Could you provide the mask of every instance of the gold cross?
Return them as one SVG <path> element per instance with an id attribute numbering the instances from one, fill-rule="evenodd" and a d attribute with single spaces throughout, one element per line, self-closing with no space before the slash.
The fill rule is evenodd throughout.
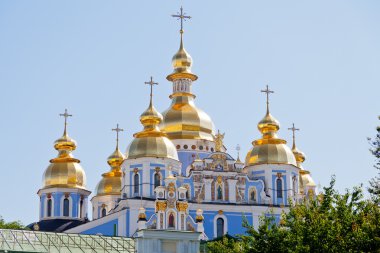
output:
<path id="1" fill-rule="evenodd" d="M 274 91 L 270 90 L 268 85 L 266 85 L 266 89 L 265 90 L 261 90 L 261 92 L 266 93 L 267 99 L 267 103 L 266 101 L 267 105 L 267 114 L 269 111 L 269 95 L 270 93 L 274 93 Z"/>
<path id="2" fill-rule="evenodd" d="M 154 85 L 158 85 L 158 83 L 153 81 L 153 77 L 151 75 L 150 80 L 151 81 L 145 82 L 143 83 L 150 85 L 150 102 L 152 102 L 153 91 L 153 87 Z"/>
<path id="3" fill-rule="evenodd" d="M 116 134 L 117 138 L 116 137 L 117 144 L 116 148 L 118 149 L 119 139 L 119 132 L 124 131 L 124 129 L 119 128 L 119 124 L 116 125 L 118 126 L 114 129 L 112 129 L 112 131 L 116 131 Z"/>
<path id="4" fill-rule="evenodd" d="M 183 9 L 181 5 L 180 12 L 176 12 L 178 13 L 170 16 L 178 18 L 177 20 L 180 20 L 181 29 L 180 30 L 181 35 L 183 32 L 183 21 L 187 19 L 191 19 L 191 16 L 186 16 L 186 13 L 183 12 Z"/>
<path id="5" fill-rule="evenodd" d="M 299 131 L 300 129 L 299 128 L 295 128 L 295 124 L 293 123 L 291 128 L 288 128 L 288 130 L 291 130 L 293 134 L 293 147 L 295 144 L 295 131 Z"/>
<path id="6" fill-rule="evenodd" d="M 73 116 L 72 114 L 68 114 L 67 109 L 64 110 L 66 111 L 62 114 L 59 114 L 59 116 L 63 116 L 65 118 L 64 127 L 64 133 L 66 136 L 67 123 L 67 119 L 68 117 L 72 117 Z"/>

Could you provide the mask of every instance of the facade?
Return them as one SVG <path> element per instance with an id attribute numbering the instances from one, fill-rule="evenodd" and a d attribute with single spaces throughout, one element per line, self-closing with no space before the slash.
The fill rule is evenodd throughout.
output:
<path id="1" fill-rule="evenodd" d="M 72 158 L 71 153 L 75 148 L 75 142 L 67 136 L 65 127 L 64 136 L 56 142 L 55 147 L 60 153 L 59 157 L 51 160 L 52 164 L 45 173 L 45 185 L 39 192 L 41 200 L 40 221 L 35 224 L 41 229 L 45 220 L 54 220 L 65 219 L 82 222 L 61 230 L 69 233 L 114 235 L 131 237 L 143 229 L 194 231 L 202 233 L 202 239 L 213 239 L 227 233 L 231 235 L 245 233 L 242 224 L 245 219 L 257 228 L 260 216 L 264 214 L 274 215 L 278 222 L 281 218 L 281 214 L 291 203 L 315 195 L 315 184 L 309 172 L 302 167 L 306 156 L 296 148 L 294 133 L 297 129 L 293 125 L 293 147 L 289 147 L 286 141 L 278 136 L 280 125 L 270 112 L 269 103 L 269 94 L 273 92 L 267 87 L 264 91 L 267 96 L 266 112 L 257 127 L 262 137 L 252 142 L 252 148 L 247 153 L 244 162 L 228 153 L 223 143 L 224 134 L 215 131 L 214 123 L 209 116 L 195 105 L 195 96 L 192 92 L 192 86 L 198 78 L 191 70 L 192 58 L 185 49 L 183 41 L 183 31 L 181 27 L 179 49 L 172 59 L 173 71 L 166 79 L 172 83 L 173 89 L 170 107 L 161 114 L 154 106 L 152 90 L 154 83 L 152 79 L 147 84 L 151 85 L 150 101 L 147 109 L 141 114 L 140 119 L 143 129 L 135 134 L 124 155 L 118 148 L 118 139 L 115 150 L 108 159 L 111 170 L 103 174 L 92 199 L 92 221 L 87 221 L 87 200 L 90 192 L 85 189 L 83 170 L 79 166 L 79 160 Z M 74 166 L 65 174 L 59 173 L 62 183 L 54 183 L 49 169 L 57 160 L 61 166 Z M 71 203 L 68 217 L 64 207 L 67 198 Z M 50 213 L 46 209 L 48 205 L 55 206 Z M 181 11 L 180 19 L 186 18 Z M 116 127 L 117 134 L 122 130 Z M 54 202 L 49 204 L 49 198 Z"/>

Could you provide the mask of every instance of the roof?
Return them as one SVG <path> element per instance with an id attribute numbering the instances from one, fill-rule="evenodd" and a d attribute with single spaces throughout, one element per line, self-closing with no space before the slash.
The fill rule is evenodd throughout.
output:
<path id="1" fill-rule="evenodd" d="M 26 226 L 32 230 L 34 230 L 33 228 L 37 223 L 39 228 L 38 230 L 40 231 L 51 232 L 62 232 L 71 228 L 84 224 L 88 222 L 88 220 L 78 220 L 58 219 L 51 219 L 47 220 L 42 220 L 38 222 L 29 224 L 30 225 Z"/>
<path id="2" fill-rule="evenodd" d="M 109 237 L 97 235 L 92 235 L 70 234 L 20 230 L 14 230 L 0 229 L 0 252 L 4 251 L 17 252 L 39 252 L 43 253 L 62 252 L 77 253 L 75 252 L 88 253 L 112 253 L 121 252 L 130 253 L 135 252 L 135 242 L 133 238 L 119 237 Z"/>

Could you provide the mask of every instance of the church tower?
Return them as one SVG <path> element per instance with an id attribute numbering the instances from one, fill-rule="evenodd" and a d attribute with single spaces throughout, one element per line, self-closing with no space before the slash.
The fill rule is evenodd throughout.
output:
<path id="1" fill-rule="evenodd" d="M 180 37 L 180 45 L 179 49 L 172 59 L 173 72 L 167 76 L 167 80 L 173 83 L 173 92 L 170 96 L 172 102 L 169 108 L 163 112 L 163 120 L 160 125 L 160 129 L 165 132 L 175 145 L 180 159 L 182 163 L 182 174 L 186 175 L 186 169 L 195 159 L 198 153 L 201 158 L 205 158 L 211 153 L 215 151 L 214 136 L 214 124 L 209 116 L 195 105 L 195 96 L 192 92 L 192 83 L 198 79 L 197 75 L 193 74 L 191 70 L 192 64 L 192 58 L 185 48 L 183 41 L 183 21 L 192 17 L 186 16 L 181 6 L 180 13 L 171 16 L 178 18 L 181 22 Z"/>
<path id="2" fill-rule="evenodd" d="M 247 167 L 245 169 L 251 179 L 265 179 L 266 191 L 267 196 L 271 197 L 271 203 L 267 204 L 284 205 L 288 205 L 288 199 L 292 197 L 296 198 L 298 194 L 298 179 L 299 169 L 297 166 L 296 158 L 290 148 L 286 145 L 287 141 L 278 137 L 277 133 L 280 128 L 280 123 L 271 115 L 269 108 L 269 94 L 275 93 L 267 88 L 261 91 L 267 94 L 267 104 L 266 113 L 263 119 L 257 125 L 258 129 L 262 135 L 262 138 L 252 141 L 253 147 L 247 154 L 245 163 Z M 294 183 L 293 181 L 295 177 L 296 181 Z"/>
<path id="3" fill-rule="evenodd" d="M 54 147 L 58 152 L 58 156 L 50 160 L 50 164 L 43 174 L 43 186 L 38 192 L 40 199 L 40 221 L 32 228 L 44 231 L 54 231 L 59 232 L 83 223 L 87 221 L 87 209 L 88 197 L 91 192 L 86 189 L 86 176 L 84 171 L 80 164 L 80 160 L 73 157 L 72 153 L 77 147 L 76 141 L 69 137 L 67 130 L 67 120 L 71 115 L 65 109 L 65 113 L 61 114 L 65 119 L 63 136 L 54 142 Z"/>
<path id="4" fill-rule="evenodd" d="M 95 190 L 96 194 L 91 200 L 93 208 L 93 219 L 97 219 L 106 216 L 110 210 L 112 210 L 117 204 L 121 197 L 122 174 L 121 167 L 125 157 L 119 149 L 119 132 L 124 131 L 119 127 L 118 123 L 116 128 L 111 130 L 116 131 L 116 148 L 114 152 L 108 157 L 107 162 L 112 169 L 108 172 L 102 174 L 102 179 L 97 185 Z"/>

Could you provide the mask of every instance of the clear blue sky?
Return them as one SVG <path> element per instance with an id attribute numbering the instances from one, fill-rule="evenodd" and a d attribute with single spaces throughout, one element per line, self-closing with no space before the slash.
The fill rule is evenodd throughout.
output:
<path id="1" fill-rule="evenodd" d="M 126 130 L 122 134 L 121 148 L 125 150 L 134 133 L 141 129 L 138 117 L 148 104 L 149 90 L 143 83 L 152 75 L 161 85 L 155 89 L 155 103 L 158 110 L 164 111 L 170 104 L 171 85 L 165 78 L 171 71 L 171 57 L 179 47 L 178 24 L 171 16 L 182 4 L 193 19 L 185 24 L 185 45 L 194 60 L 193 70 L 200 78 L 192 87 L 197 97 L 197 105 L 211 116 L 217 128 L 226 133 L 225 144 L 235 157 L 235 144 L 241 144 L 243 157 L 251 146 L 251 142 L 259 137 L 256 125 L 265 113 L 265 97 L 259 92 L 267 83 L 275 92 L 271 100 L 271 112 L 281 123 L 280 136 L 291 142 L 291 134 L 287 129 L 293 121 L 301 130 L 298 134 L 298 147 L 307 154 L 305 168 L 311 171 L 316 182 L 326 186 L 332 174 L 337 175 L 337 186 L 340 191 L 363 182 L 366 187 L 370 178 L 376 175 L 366 138 L 374 135 L 380 112 L 380 1 L 331 0 L 309 1 L 112 1 L 31 1 L 5 0 L 0 2 L 0 77 L 1 153 L 0 214 L 7 220 L 20 220 L 26 224 L 38 219 L 38 197 L 36 193 L 41 186 L 42 175 L 50 160 L 57 155 L 52 143 L 63 133 L 63 119 L 58 116 L 66 107 L 74 116 L 69 121 L 69 133 L 79 143 L 74 155 L 81 160 L 87 175 L 88 189 L 93 191 L 102 173 L 109 169 L 105 159 L 114 150 L 115 136 L 111 129 L 118 123 Z"/>

